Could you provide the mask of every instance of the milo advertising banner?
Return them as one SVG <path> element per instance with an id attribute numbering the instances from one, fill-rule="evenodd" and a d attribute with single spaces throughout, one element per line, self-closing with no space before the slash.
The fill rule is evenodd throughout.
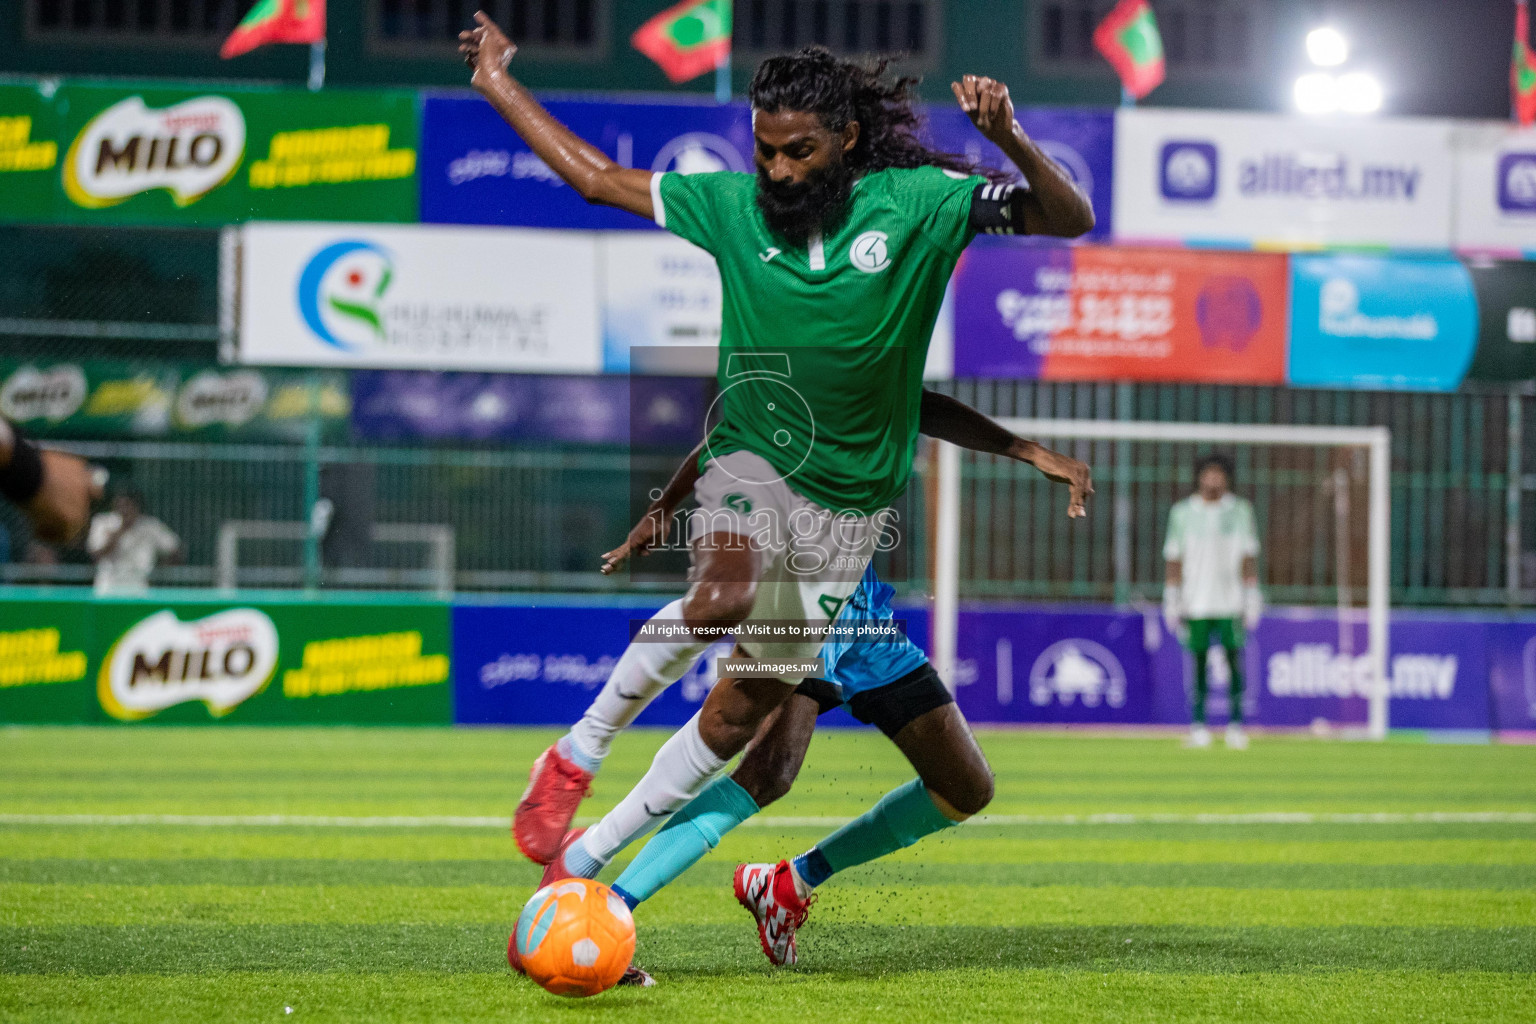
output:
<path id="1" fill-rule="evenodd" d="M 162 437 L 294 441 L 303 437 L 313 416 L 320 417 L 327 431 L 345 428 L 352 406 L 345 374 L 334 371 L 307 372 L 190 366 L 172 363 L 92 361 L 68 362 L 0 360 L 0 412 L 40 438 Z"/>
<path id="2" fill-rule="evenodd" d="M 29 86 L 0 86 L 0 220 L 47 219 L 52 214 L 58 189 L 57 171 L 60 153 L 56 121 L 51 101 L 36 88 Z"/>
<path id="3" fill-rule="evenodd" d="M 0 601 L 0 722 L 321 723 L 448 723 L 451 719 L 449 613 L 445 604 L 388 604 L 157 602 L 137 601 Z"/>
<path id="4" fill-rule="evenodd" d="M 256 218 L 391 221 L 414 221 L 417 213 L 416 169 L 418 130 L 415 94 L 407 91 L 324 92 L 211 87 L 111 86 L 66 83 L 47 96 L 34 87 L 0 89 L 0 177 L 17 179 L 0 188 L 0 220 L 127 224 L 220 224 Z"/>

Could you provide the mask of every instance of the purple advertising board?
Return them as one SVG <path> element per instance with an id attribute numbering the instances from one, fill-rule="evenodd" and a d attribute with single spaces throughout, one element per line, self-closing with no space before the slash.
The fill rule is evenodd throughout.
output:
<path id="1" fill-rule="evenodd" d="M 362 439 L 377 441 L 420 440 L 505 441 L 687 447 L 697 442 L 713 392 L 713 381 L 697 378 L 564 376 L 402 371 L 357 371 L 352 374 L 354 432 Z"/>
<path id="2" fill-rule="evenodd" d="M 423 223 L 490 224 L 582 229 L 653 229 L 643 218 L 616 209 L 589 205 L 551 171 L 482 99 L 459 96 L 428 96 L 424 102 L 418 169 Z M 753 155 L 750 107 L 746 104 L 551 100 L 545 105 L 561 121 L 623 166 L 658 171 L 752 171 Z M 1022 108 L 1015 113 L 1023 128 L 1082 185 L 1092 202 L 1098 224 L 1090 238 L 1108 238 L 1111 230 L 1114 117 L 1109 110 Z M 937 148 L 969 155 L 994 167 L 1012 169 L 1005 157 L 976 131 L 962 111 L 950 105 L 929 108 L 928 135 Z"/>
<path id="3" fill-rule="evenodd" d="M 957 650 L 957 700 L 968 719 L 974 722 L 1141 724 L 1150 721 L 1153 684 L 1140 616 L 1104 609 L 998 609 L 971 607 L 961 610 Z"/>
<path id="4" fill-rule="evenodd" d="M 1187 724 L 1193 667 L 1191 658 L 1155 618 L 1127 610 L 1017 606 L 962 609 L 959 633 L 959 701 L 969 720 L 980 723 L 1076 723 Z M 1393 615 L 1389 668 L 1393 729 L 1472 730 L 1536 728 L 1536 623 L 1502 625 L 1476 618 L 1401 612 Z M 1244 651 L 1244 720 L 1263 726 L 1306 727 L 1320 719 L 1336 724 L 1367 721 L 1369 676 L 1364 623 L 1352 623 L 1342 635 L 1335 615 L 1304 609 L 1273 609 L 1253 632 Z M 1223 653 L 1212 652 L 1207 710 L 1210 721 L 1223 724 L 1229 717 L 1229 674 Z M 1490 681 L 1497 706 L 1490 705 Z"/>

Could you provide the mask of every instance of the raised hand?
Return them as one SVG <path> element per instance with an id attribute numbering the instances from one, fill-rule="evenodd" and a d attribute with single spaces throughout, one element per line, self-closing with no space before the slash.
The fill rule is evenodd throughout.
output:
<path id="1" fill-rule="evenodd" d="M 1069 484 L 1069 501 L 1068 518 L 1086 517 L 1086 502 L 1088 497 L 1094 493 L 1090 468 L 1086 463 L 1042 447 L 1034 456 L 1033 465 L 1051 481 Z"/>
<path id="2" fill-rule="evenodd" d="M 1014 108 L 1007 85 L 989 77 L 966 74 L 959 82 L 952 82 L 951 88 L 959 104 L 982 134 L 991 141 L 1000 145 L 1004 140 L 1012 137 L 1015 130 Z"/>
<path id="3" fill-rule="evenodd" d="M 80 534 L 89 522 L 91 503 L 101 497 L 102 488 L 93 469 L 79 457 L 56 451 L 44 450 L 40 453 L 44 469 L 42 487 L 24 509 L 38 539 L 48 543 L 64 544 Z"/>
<path id="4" fill-rule="evenodd" d="M 459 50 L 468 66 L 473 69 L 472 84 L 478 90 L 488 83 L 495 75 L 506 71 L 518 48 L 487 14 L 477 10 L 474 16 L 476 27 L 459 33 Z"/>
<path id="5" fill-rule="evenodd" d="M 603 564 L 599 570 L 605 575 L 614 575 L 632 556 L 648 556 L 656 545 L 665 540 L 671 520 L 670 510 L 653 506 L 632 529 L 623 544 L 603 555 Z"/>

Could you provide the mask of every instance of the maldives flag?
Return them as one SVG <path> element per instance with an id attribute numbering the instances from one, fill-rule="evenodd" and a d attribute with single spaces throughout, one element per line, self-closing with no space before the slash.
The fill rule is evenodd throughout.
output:
<path id="1" fill-rule="evenodd" d="M 684 0 L 647 21 L 631 37 L 632 45 L 658 64 L 672 82 L 681 83 L 717 68 L 731 52 L 732 18 L 732 0 Z"/>
<path id="2" fill-rule="evenodd" d="M 259 0 L 221 46 L 220 55 L 224 59 L 233 58 L 268 43 L 313 43 L 326 38 L 326 0 Z"/>
<path id="3" fill-rule="evenodd" d="M 1529 43 L 1530 36 L 1529 11 L 1526 0 L 1518 0 L 1515 38 L 1511 76 L 1512 104 L 1516 118 L 1522 126 L 1529 126 L 1536 122 L 1536 57 Z"/>
<path id="4" fill-rule="evenodd" d="M 1161 84 L 1165 77 L 1164 52 L 1154 13 L 1146 0 L 1121 0 L 1094 32 L 1094 45 L 1116 70 L 1126 91 L 1137 99 L 1143 98 Z"/>

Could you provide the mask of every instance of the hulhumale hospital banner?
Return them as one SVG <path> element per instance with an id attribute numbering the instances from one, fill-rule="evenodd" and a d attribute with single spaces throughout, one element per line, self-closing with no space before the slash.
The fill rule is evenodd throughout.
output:
<path id="1" fill-rule="evenodd" d="M 398 601 L 355 604 L 320 602 L 107 601 L 77 600 L 0 601 L 0 721 L 142 723 L 394 723 L 447 724 L 451 719 L 449 611 L 446 605 Z"/>
<path id="2" fill-rule="evenodd" d="M 1077 380 L 1199 381 L 1259 384 L 1281 384 L 1285 365 L 1287 270 L 1285 258 L 1277 255 L 1078 246 L 1024 246 L 1008 240 L 978 239 L 963 257 L 955 281 L 955 376 Z"/>
<path id="3" fill-rule="evenodd" d="M 1291 333 L 1287 379 L 1291 384 L 1307 387 L 1344 387 L 1440 391 L 1455 390 L 1473 362 L 1479 327 L 1479 309 L 1471 275 L 1462 262 L 1446 259 L 1398 259 L 1359 255 L 1300 255 L 1292 257 Z"/>
<path id="4" fill-rule="evenodd" d="M 421 219 L 426 222 L 593 229 L 646 229 L 647 222 L 628 213 L 587 204 L 540 160 L 482 99 L 468 97 L 429 96 L 424 100 L 421 173 Z M 745 104 L 669 103 L 551 100 L 546 107 L 578 134 L 625 167 L 686 173 L 753 170 L 753 146 L 749 107 Z M 1016 114 L 1023 128 L 1075 177 L 1091 197 L 1098 222 L 1094 237 L 1107 237 L 1111 227 L 1114 117 L 1109 111 L 1020 108 Z M 939 148 L 976 157 L 999 168 L 1011 169 L 1002 154 L 984 140 L 960 110 L 935 104 L 929 111 L 929 136 Z"/>
<path id="5" fill-rule="evenodd" d="M 395 222 L 417 220 L 417 96 L 412 91 L 307 91 L 218 86 L 203 88 L 66 84 L 46 92 L 40 87 L 0 87 L 0 221 L 213 225 L 256 219 L 315 219 Z"/>
<path id="6" fill-rule="evenodd" d="M 1116 113 L 1115 164 L 1115 238 L 1143 242 L 1186 242 L 1244 247 L 1381 246 L 1421 249 L 1451 249 L 1454 169 L 1450 121 L 1391 119 L 1311 119 L 1273 115 L 1137 109 Z"/>
<path id="7" fill-rule="evenodd" d="M 270 365 L 487 370 L 506 372 L 595 373 L 601 369 L 596 235 L 585 233 L 456 227 L 263 223 L 241 228 L 238 352 L 241 362 Z"/>

